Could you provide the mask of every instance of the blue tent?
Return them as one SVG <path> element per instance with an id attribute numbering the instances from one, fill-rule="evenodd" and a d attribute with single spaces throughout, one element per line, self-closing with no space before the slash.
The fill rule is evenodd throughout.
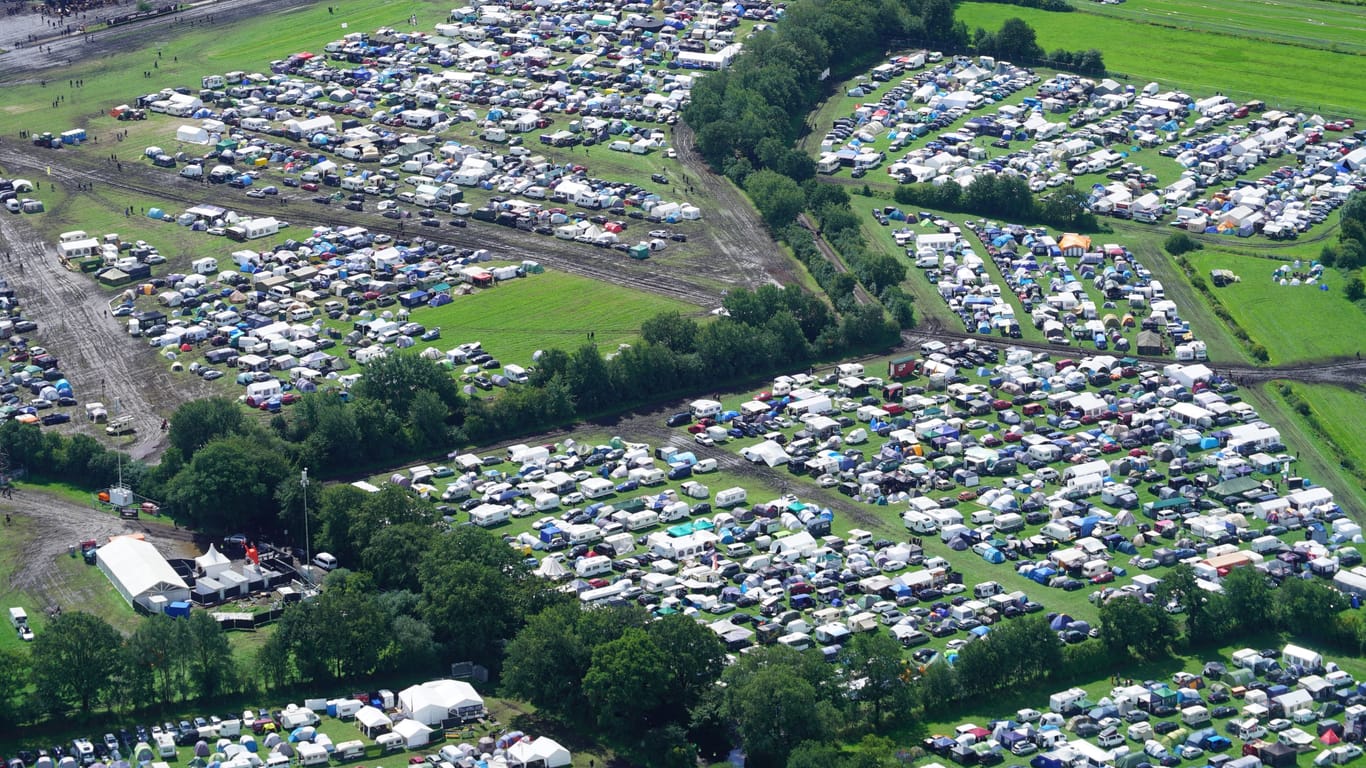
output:
<path id="1" fill-rule="evenodd" d="M 983 559 L 989 563 L 998 564 L 1004 562 L 1005 558 L 1004 554 L 999 550 L 994 547 L 989 547 L 983 551 L 982 555 Z"/>

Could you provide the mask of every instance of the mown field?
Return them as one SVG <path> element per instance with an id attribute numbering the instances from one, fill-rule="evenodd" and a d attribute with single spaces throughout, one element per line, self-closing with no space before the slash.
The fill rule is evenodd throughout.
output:
<path id="1" fill-rule="evenodd" d="M 1352 65 L 1352 60 L 1332 52 L 1203 32 L 1174 29 L 1138 28 L 1126 20 L 1079 13 L 1052 13 L 1008 5 L 968 2 L 956 5 L 957 17 L 970 28 L 998 29 L 1005 19 L 1019 17 L 1038 30 L 1038 43 L 1046 50 L 1099 48 L 1104 52 L 1106 67 L 1113 73 L 1123 73 L 1137 88 L 1154 79 L 1165 86 L 1176 86 L 1202 96 L 1219 92 L 1238 100 L 1261 99 L 1273 108 L 1298 107 L 1333 116 L 1366 116 L 1366 95 L 1348 78 L 1323 76 Z"/>
<path id="2" fill-rule="evenodd" d="M 1350 357 L 1360 351 L 1366 334 L 1366 314 L 1344 296 L 1345 278 L 1337 271 L 1328 271 L 1322 285 L 1329 286 L 1326 292 L 1317 285 L 1282 286 L 1271 278 L 1272 271 L 1283 262 L 1216 251 L 1201 251 L 1189 254 L 1190 261 L 1207 281 L 1211 269 L 1230 269 L 1241 277 L 1241 282 L 1213 290 L 1233 317 L 1253 339 L 1267 347 L 1272 363 L 1295 363 L 1334 357 Z"/>
<path id="3" fill-rule="evenodd" d="M 1208 0 L 1195 4 L 1182 0 L 1130 0 L 1117 5 L 1083 2 L 1073 4 L 1077 11 L 1162 27 L 1261 40 L 1341 52 L 1366 53 L 1366 20 L 1360 7 L 1319 0 L 1257 0 L 1250 2 L 1235 0 Z"/>
<path id="4" fill-rule="evenodd" d="M 529 364 L 535 350 L 556 347 L 571 352 L 591 340 L 604 353 L 615 351 L 618 345 L 638 339 L 642 320 L 664 311 L 694 312 L 697 308 L 682 302 L 565 273 L 551 271 L 507 282 L 471 295 L 456 297 L 452 303 L 437 308 L 419 307 L 410 318 L 430 328 L 441 327 L 442 338 L 434 342 L 417 342 L 416 349 L 433 346 L 443 351 L 464 342 L 480 340 L 487 351 L 505 363 Z M 351 324 L 332 321 L 327 324 L 349 332 Z"/>

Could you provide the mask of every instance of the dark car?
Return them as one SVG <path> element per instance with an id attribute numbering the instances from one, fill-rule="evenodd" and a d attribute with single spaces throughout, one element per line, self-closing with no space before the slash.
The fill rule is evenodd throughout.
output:
<path id="1" fill-rule="evenodd" d="M 1230 706 L 1223 705 L 1212 708 L 1210 711 L 1211 716 L 1215 718 L 1228 718 L 1237 714 L 1239 710 Z"/>
<path id="2" fill-rule="evenodd" d="M 41 419 L 41 423 L 45 426 L 51 426 L 71 422 L 70 414 L 58 412 L 44 415 Z"/>
<path id="3" fill-rule="evenodd" d="M 666 426 L 671 427 L 680 427 L 688 424 L 692 422 L 692 414 L 689 412 L 680 412 L 672 415 L 666 420 Z"/>
<path id="4" fill-rule="evenodd" d="M 1180 726 L 1176 721 L 1165 720 L 1156 723 L 1152 726 L 1154 732 L 1160 735 L 1164 735 L 1172 732 L 1180 728 Z"/>

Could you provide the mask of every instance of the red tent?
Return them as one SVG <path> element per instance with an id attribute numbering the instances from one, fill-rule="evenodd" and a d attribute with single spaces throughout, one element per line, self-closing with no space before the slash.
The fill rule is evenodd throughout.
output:
<path id="1" fill-rule="evenodd" d="M 1326 745 L 1334 745 L 1340 743 L 1341 739 L 1335 731 L 1331 730 L 1326 730 L 1318 739 Z"/>

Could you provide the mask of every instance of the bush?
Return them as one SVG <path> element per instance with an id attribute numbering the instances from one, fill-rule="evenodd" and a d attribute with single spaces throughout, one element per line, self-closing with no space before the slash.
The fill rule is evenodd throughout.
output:
<path id="1" fill-rule="evenodd" d="M 1249 351 L 1253 358 L 1261 362 L 1265 362 L 1269 361 L 1269 353 L 1265 346 L 1259 343 L 1256 343 L 1251 346 Z"/>
<path id="2" fill-rule="evenodd" d="M 1167 238 L 1164 244 L 1164 248 L 1172 255 L 1180 255 L 1192 251 L 1199 250 L 1203 247 L 1201 243 L 1192 238 L 1185 232 L 1179 232 L 1173 234 Z"/>

